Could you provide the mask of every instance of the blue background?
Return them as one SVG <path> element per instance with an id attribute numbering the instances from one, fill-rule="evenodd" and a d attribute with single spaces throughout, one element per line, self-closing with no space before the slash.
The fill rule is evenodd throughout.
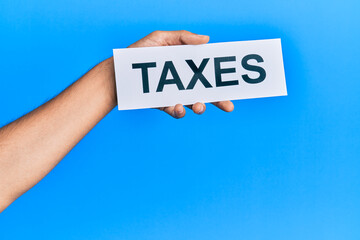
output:
<path id="1" fill-rule="evenodd" d="M 184 29 L 198 33 L 210 35 L 212 42 L 282 38 L 285 69 L 289 96 L 281 97 L 235 101 L 235 111 L 230 114 L 222 112 L 210 105 L 202 117 L 189 112 L 183 120 L 175 120 L 158 110 L 113 111 L 94 128 L 47 177 L 15 202 L 0 215 L 0 239 L 189 239 L 360 239 L 360 107 L 359 42 L 360 2 L 356 0 L 248 1 L 225 1 L 203 0 L 161 1 L 39 0 L 33 1 L 1 0 L 0 5 L 0 126 L 10 122 L 55 96 L 100 61 L 111 56 L 113 48 L 125 47 L 154 30 Z"/>

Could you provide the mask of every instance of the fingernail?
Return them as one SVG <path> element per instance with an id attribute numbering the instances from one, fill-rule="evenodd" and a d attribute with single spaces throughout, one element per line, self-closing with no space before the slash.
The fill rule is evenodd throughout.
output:
<path id="1" fill-rule="evenodd" d="M 174 111 L 175 117 L 180 117 L 183 112 L 183 109 L 179 109 L 181 110 Z"/>
<path id="2" fill-rule="evenodd" d="M 208 37 L 208 35 L 206 35 L 196 34 L 200 37 Z"/>
<path id="3" fill-rule="evenodd" d="M 202 114 L 205 110 L 204 106 L 202 104 L 201 109 L 198 113 L 198 114 Z"/>

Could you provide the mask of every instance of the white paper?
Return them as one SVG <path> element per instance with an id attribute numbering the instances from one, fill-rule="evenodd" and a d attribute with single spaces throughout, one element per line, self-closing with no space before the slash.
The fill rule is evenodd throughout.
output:
<path id="1" fill-rule="evenodd" d="M 165 46 L 159 47 L 114 49 L 114 58 L 118 106 L 118 110 L 172 106 L 179 103 L 186 105 L 201 102 L 205 103 L 219 101 L 266 97 L 287 95 L 281 45 L 281 39 L 231 42 L 197 45 Z M 193 77 L 194 73 L 189 64 L 184 60 L 191 60 L 198 69 L 203 60 L 205 65 L 206 58 L 210 58 L 202 71 L 201 79 L 205 78 L 204 85 L 197 77 L 193 89 L 187 89 Z M 144 65 L 140 65 L 148 72 L 148 90 L 143 79 L 143 70 L 139 68 L 133 68 L 134 64 L 141 64 L 150 63 L 157 66 L 145 69 Z M 251 59 L 247 59 L 247 65 L 258 66 L 266 72 L 261 77 L 261 71 L 248 70 L 243 67 L 242 63 L 243 57 L 249 58 L 249 54 Z M 231 70 L 218 70 L 236 68 L 234 73 L 221 73 L 220 86 L 216 82 L 215 57 L 219 67 L 217 71 L 218 75 L 220 71 L 233 71 Z M 181 81 L 181 84 L 170 83 L 174 77 L 170 69 L 173 65 Z M 160 93 L 159 82 L 163 71 L 167 73 L 162 85 L 162 90 Z M 250 83 L 243 80 L 243 75 L 255 81 L 262 81 L 257 83 Z M 237 85 L 221 86 L 225 82 L 238 80 L 230 83 Z M 221 62 L 221 57 L 231 57 L 226 61 Z M 260 61 L 254 59 L 254 55 L 262 57 Z M 166 64 L 168 68 L 164 70 L 165 62 L 172 62 Z M 179 90 L 179 85 L 183 86 L 184 90 Z"/>

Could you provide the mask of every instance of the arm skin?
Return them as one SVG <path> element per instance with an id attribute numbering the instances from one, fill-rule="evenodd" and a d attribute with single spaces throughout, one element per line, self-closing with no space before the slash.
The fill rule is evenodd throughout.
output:
<path id="1" fill-rule="evenodd" d="M 116 96 L 113 58 L 111 57 L 96 66 L 57 96 L 48 102 L 22 117 L 0 129 L 0 213 L 21 195 L 35 185 L 51 171 L 78 142 L 106 115 L 116 106 Z M 128 47 L 143 47 L 188 44 L 203 44 L 208 42 L 209 37 L 195 34 L 185 31 L 172 31 L 168 32 L 156 31 Z M 177 119 L 185 116 L 185 109 L 180 103 L 175 106 L 159 108 Z M 212 103 L 223 110 L 229 112 L 233 110 L 233 104 L 229 101 Z M 205 110 L 205 104 L 197 103 L 188 107 L 198 114 L 202 114 Z"/>

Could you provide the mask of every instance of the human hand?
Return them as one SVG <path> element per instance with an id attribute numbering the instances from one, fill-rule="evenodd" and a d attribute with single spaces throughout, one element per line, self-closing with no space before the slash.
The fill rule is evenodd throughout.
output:
<path id="1" fill-rule="evenodd" d="M 205 44 L 209 42 L 209 36 L 203 35 L 199 35 L 183 30 L 178 31 L 155 31 L 145 37 L 134 43 L 129 46 L 129 48 L 147 47 L 164 46 L 179 45 L 183 45 L 192 44 L 190 45 Z M 181 103 L 174 106 L 165 107 L 157 108 L 163 111 L 175 118 L 180 118 L 184 117 L 186 112 L 184 107 Z M 234 107 L 233 103 L 230 101 L 221 101 L 211 103 L 224 111 L 229 112 L 233 111 Z M 206 109 L 206 104 L 198 102 L 191 105 L 185 106 L 189 108 L 195 113 L 201 115 Z"/>

